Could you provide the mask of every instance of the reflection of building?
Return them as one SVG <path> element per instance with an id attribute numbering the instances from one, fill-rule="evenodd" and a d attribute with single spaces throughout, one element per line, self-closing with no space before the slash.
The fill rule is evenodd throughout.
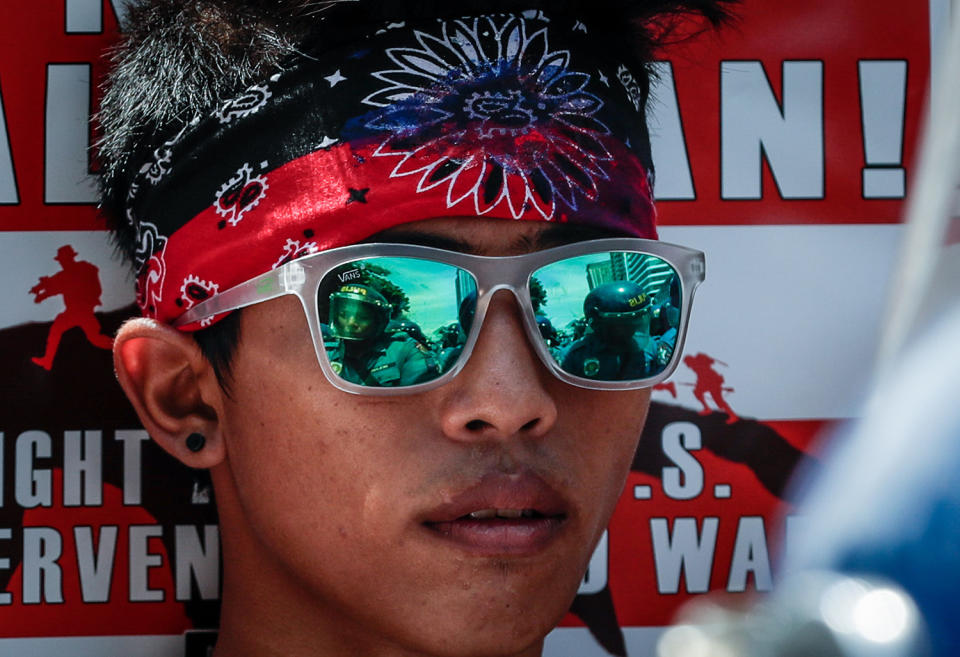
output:
<path id="1" fill-rule="evenodd" d="M 456 280 L 456 288 L 457 308 L 459 309 L 464 298 L 470 294 L 476 292 L 476 284 L 472 276 L 463 270 L 457 269 Z"/>
<path id="2" fill-rule="evenodd" d="M 672 268 L 664 261 L 658 258 L 641 254 L 628 252 L 613 252 L 610 256 L 613 280 L 629 280 L 637 283 L 649 294 L 655 294 L 669 284 L 670 279 L 674 272 Z"/>
<path id="3" fill-rule="evenodd" d="M 637 253 L 627 252 L 611 252 L 609 261 L 586 264 L 586 277 L 589 289 L 593 289 L 602 283 L 627 280 L 639 283 L 648 294 L 655 294 L 664 288 L 668 288 L 673 271 L 669 265 L 658 258 Z"/>
<path id="4" fill-rule="evenodd" d="M 615 280 L 613 269 L 610 262 L 599 262 L 586 264 L 586 273 L 588 285 L 590 290 L 601 284 Z"/>

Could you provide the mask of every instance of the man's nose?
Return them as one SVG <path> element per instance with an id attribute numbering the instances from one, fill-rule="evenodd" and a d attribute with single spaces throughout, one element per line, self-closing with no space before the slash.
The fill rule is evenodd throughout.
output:
<path id="1" fill-rule="evenodd" d="M 443 387 L 445 397 L 442 409 L 441 425 L 445 436 L 458 441 L 501 440 L 517 437 L 540 437 L 546 434 L 556 423 L 558 408 L 547 384 L 553 384 L 552 377 L 540 361 L 528 339 L 516 300 L 507 290 L 496 293 L 489 307 L 477 342 L 464 368 L 451 383 Z"/>

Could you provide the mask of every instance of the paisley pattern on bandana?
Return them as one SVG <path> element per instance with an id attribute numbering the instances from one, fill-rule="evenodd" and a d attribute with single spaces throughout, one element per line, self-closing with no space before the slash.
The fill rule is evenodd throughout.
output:
<path id="1" fill-rule="evenodd" d="M 221 123 L 226 124 L 237 119 L 246 117 L 257 112 L 265 106 L 273 95 L 265 84 L 251 86 L 241 95 L 226 102 L 214 113 Z"/>
<path id="2" fill-rule="evenodd" d="M 180 296 L 176 304 L 186 310 L 192 308 L 195 304 L 199 303 L 215 295 L 219 290 L 219 285 L 214 282 L 205 280 L 195 275 L 188 275 L 183 281 L 180 288 Z"/>
<path id="3" fill-rule="evenodd" d="M 141 222 L 137 225 L 138 237 L 138 246 L 135 256 L 135 264 L 138 270 L 143 272 L 137 279 L 136 284 L 135 297 L 137 305 L 146 316 L 155 317 L 157 308 L 162 299 L 166 270 L 165 254 L 167 238 L 159 234 L 156 226 L 148 222 Z"/>
<path id="4" fill-rule="evenodd" d="M 554 219 L 559 204 L 576 211 L 581 199 L 596 200 L 598 180 L 609 178 L 605 167 L 613 158 L 604 142 L 611 130 L 595 116 L 605 103 L 587 90 L 591 75 L 570 69 L 570 51 L 551 49 L 545 24 L 516 16 L 475 18 L 441 23 L 438 35 L 414 30 L 415 47 L 387 49 L 387 55 L 397 68 L 372 74 L 390 85 L 366 97 L 363 102 L 382 108 L 365 123 L 368 128 L 388 132 L 373 156 L 400 158 L 390 176 L 418 176 L 417 192 L 445 186 L 448 209 L 464 202 L 472 203 L 471 211 L 482 215 L 505 205 L 513 218 L 519 218 L 532 207 L 546 220 Z"/>
<path id="5" fill-rule="evenodd" d="M 283 251 L 279 258 L 270 268 L 275 269 L 295 259 L 314 254 L 320 251 L 316 242 L 306 242 L 302 243 L 298 240 L 288 238 L 284 244 Z"/>
<path id="6" fill-rule="evenodd" d="M 256 207 L 264 197 L 269 187 L 267 180 L 264 176 L 254 176 L 251 166 L 245 163 L 230 180 L 224 183 L 218 191 L 215 206 L 217 213 L 225 219 L 225 223 L 235 226 L 243 219 L 244 214 Z"/>
<path id="7" fill-rule="evenodd" d="M 153 185 L 157 184 L 169 173 L 172 168 L 173 148 L 182 136 L 186 129 L 185 125 L 176 136 L 165 142 L 153 151 L 153 159 L 142 166 L 140 172 L 149 183 Z"/>
<path id="8" fill-rule="evenodd" d="M 130 168 L 127 215 L 139 238 L 137 300 L 144 314 L 169 324 L 196 303 L 292 259 L 357 242 L 398 224 L 445 216 L 481 216 L 496 220 L 553 221 L 586 225 L 619 234 L 656 238 L 649 139 L 644 118 L 644 86 L 619 74 L 621 63 L 575 17 L 535 11 L 423 22 L 344 26 L 342 43 L 318 43 L 230 99 L 147 140 Z M 218 320 L 220 316 L 180 329 L 195 330 Z M 611 85 L 619 76 L 629 93 Z"/>

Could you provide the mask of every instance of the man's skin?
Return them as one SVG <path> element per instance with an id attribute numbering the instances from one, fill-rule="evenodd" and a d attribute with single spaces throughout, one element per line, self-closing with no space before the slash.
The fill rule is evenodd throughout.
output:
<path id="1" fill-rule="evenodd" d="M 360 396 L 338 391 L 322 376 L 299 301 L 289 296 L 246 308 L 228 392 L 223 390 L 191 337 L 146 319 L 125 324 L 115 342 L 117 376 L 150 434 L 159 444 L 190 467 L 211 468 L 223 540 L 223 599 L 221 631 L 214 657 L 285 656 L 540 655 L 544 636 L 567 612 L 595 544 L 606 525 L 624 485 L 649 404 L 649 390 L 602 392 L 577 388 L 557 380 L 542 365 L 527 339 L 516 300 L 503 290 L 493 298 L 478 341 L 463 371 L 450 384 L 412 396 Z M 397 226 L 379 237 L 462 249 L 485 255 L 512 255 L 571 241 L 567 227 L 555 224 L 470 218 L 439 218 Z M 498 521 L 503 530 L 451 529 L 454 519 L 474 510 L 490 508 L 540 508 L 549 519 Z M 207 437 L 203 451 L 191 453 L 183 440 L 195 431 Z"/>

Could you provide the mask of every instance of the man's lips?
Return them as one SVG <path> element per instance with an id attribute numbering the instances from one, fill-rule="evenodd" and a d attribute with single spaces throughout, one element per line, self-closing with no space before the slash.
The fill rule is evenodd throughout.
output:
<path id="1" fill-rule="evenodd" d="M 421 524 L 429 530 L 469 551 L 488 556 L 532 554 L 543 549 L 554 538 L 567 522 L 570 509 L 566 500 L 540 477 L 527 470 L 516 474 L 488 473 L 476 484 L 455 495 L 448 501 L 427 512 Z"/>

